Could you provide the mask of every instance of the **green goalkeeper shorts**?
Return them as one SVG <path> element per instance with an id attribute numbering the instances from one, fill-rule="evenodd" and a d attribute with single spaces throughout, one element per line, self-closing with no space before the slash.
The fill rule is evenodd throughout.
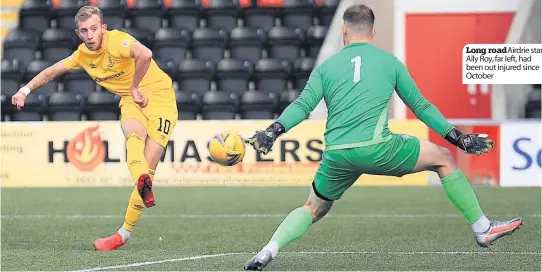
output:
<path id="1" fill-rule="evenodd" d="M 312 185 L 315 192 L 320 198 L 327 200 L 336 200 L 340 199 L 344 192 L 363 174 L 394 176 L 400 177 L 407 174 L 411 173 L 417 162 L 420 150 L 420 142 L 418 138 L 406 135 L 398 134 L 393 134 L 391 140 L 373 145 L 347 149 L 326 150 L 323 155 L 320 166 L 315 175 L 314 180 Z"/>

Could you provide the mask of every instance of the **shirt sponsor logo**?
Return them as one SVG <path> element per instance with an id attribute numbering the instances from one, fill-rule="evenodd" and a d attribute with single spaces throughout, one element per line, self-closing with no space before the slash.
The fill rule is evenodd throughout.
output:
<path id="1" fill-rule="evenodd" d="M 124 71 L 122 71 L 118 73 L 113 75 L 101 78 L 97 77 L 94 79 L 96 82 L 100 82 L 108 80 L 117 78 L 123 75 L 124 73 Z"/>

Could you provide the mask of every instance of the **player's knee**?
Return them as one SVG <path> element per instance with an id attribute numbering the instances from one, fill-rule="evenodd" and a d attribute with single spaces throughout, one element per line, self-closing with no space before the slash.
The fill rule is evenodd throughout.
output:
<path id="1" fill-rule="evenodd" d="M 456 164 L 451 153 L 449 149 L 442 147 L 438 147 L 438 154 L 435 165 L 434 166 L 434 171 L 440 174 L 448 173 L 451 169 L 453 169 L 457 168 Z"/>
<path id="2" fill-rule="evenodd" d="M 439 147 L 439 151 L 441 159 L 443 165 L 455 164 L 454 161 L 451 151 L 448 149 L 443 147 Z"/>
<path id="3" fill-rule="evenodd" d="M 127 140 L 130 136 L 135 136 L 143 141 L 145 141 L 146 135 L 146 133 L 144 129 L 142 130 L 136 130 L 128 132 L 125 136 Z"/>
<path id="4" fill-rule="evenodd" d="M 127 141 L 131 139 L 143 142 L 145 141 L 145 138 L 140 135 L 137 133 L 130 133 L 128 134 L 127 134 L 125 138 L 126 138 Z"/>
<path id="5" fill-rule="evenodd" d="M 139 121 L 135 119 L 127 119 L 129 120 L 125 120 L 122 124 L 122 128 L 126 138 L 127 139 L 130 135 L 135 134 L 140 138 L 144 140 L 146 137 L 146 130 L 142 123 Z"/>

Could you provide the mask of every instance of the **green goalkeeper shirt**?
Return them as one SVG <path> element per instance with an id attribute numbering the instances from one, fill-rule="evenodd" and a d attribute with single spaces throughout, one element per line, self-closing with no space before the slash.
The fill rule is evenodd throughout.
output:
<path id="1" fill-rule="evenodd" d="M 313 70 L 304 89 L 298 98 L 286 108 L 277 121 L 283 125 L 287 131 L 306 119 L 323 97 L 327 107 L 328 115 L 324 137 L 327 150 L 351 148 L 366 146 L 387 141 L 393 136 L 388 127 L 388 111 L 393 93 L 395 89 L 399 96 L 421 121 L 429 127 L 444 137 L 453 127 L 444 117 L 439 110 L 422 96 L 404 64 L 393 55 L 370 44 L 361 42 L 348 45 Z"/>

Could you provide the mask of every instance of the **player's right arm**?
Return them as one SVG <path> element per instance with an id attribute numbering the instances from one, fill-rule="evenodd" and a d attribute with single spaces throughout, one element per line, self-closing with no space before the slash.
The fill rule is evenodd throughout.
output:
<path id="1" fill-rule="evenodd" d="M 21 110 L 24 105 L 26 98 L 30 93 L 36 89 L 45 85 L 59 76 L 65 73 L 70 70 L 80 68 L 80 66 L 75 62 L 73 58 L 76 54 L 75 52 L 73 55 L 65 59 L 59 61 L 45 69 L 33 78 L 15 94 L 12 98 L 12 104 L 16 106 L 18 110 Z"/>
<path id="2" fill-rule="evenodd" d="M 493 147 L 493 141 L 487 138 L 486 134 L 463 134 L 447 121 L 440 111 L 422 95 L 413 80 L 404 64 L 396 58 L 396 91 L 400 97 L 419 119 L 432 129 L 438 133 L 449 142 L 460 148 L 463 152 L 478 155 L 489 152 Z"/>
<path id="3" fill-rule="evenodd" d="M 252 145 L 255 149 L 264 154 L 267 154 L 271 149 L 276 139 L 281 135 L 296 126 L 308 117 L 323 97 L 324 93 L 322 77 L 318 68 L 316 68 L 311 73 L 305 87 L 298 98 L 291 103 L 282 113 L 277 120 L 270 125 L 267 129 L 258 131 L 248 140 L 248 143 Z"/>

